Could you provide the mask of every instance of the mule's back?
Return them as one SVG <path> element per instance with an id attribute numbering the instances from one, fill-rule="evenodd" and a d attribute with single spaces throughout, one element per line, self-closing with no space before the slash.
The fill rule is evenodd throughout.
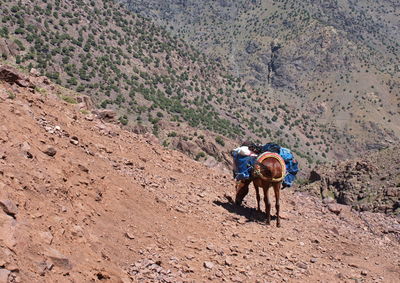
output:
<path id="1" fill-rule="evenodd" d="M 254 173 L 254 177 L 260 177 L 263 181 L 278 182 L 282 181 L 286 173 L 286 169 L 284 161 L 280 155 L 273 153 L 267 152 L 258 157 L 255 167 Z"/>
<path id="2" fill-rule="evenodd" d="M 261 163 L 268 169 L 266 170 L 270 175 L 271 176 L 267 176 L 274 180 L 278 180 L 284 177 L 281 163 L 277 159 L 273 158 L 267 158 Z"/>

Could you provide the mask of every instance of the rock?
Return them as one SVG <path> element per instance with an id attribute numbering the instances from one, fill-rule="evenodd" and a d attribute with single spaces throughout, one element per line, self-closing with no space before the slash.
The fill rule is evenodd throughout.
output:
<path id="1" fill-rule="evenodd" d="M 78 164 L 78 168 L 82 171 L 86 173 L 90 172 L 89 171 L 89 169 L 83 165 L 82 164 Z"/>
<path id="2" fill-rule="evenodd" d="M 25 157 L 30 159 L 34 157 L 33 156 L 30 152 L 31 148 L 28 142 L 23 142 L 20 146 L 20 148 L 22 152 L 25 156 Z"/>
<path id="3" fill-rule="evenodd" d="M 395 197 L 400 196 L 400 189 L 398 188 L 388 188 L 386 191 L 386 195 L 391 197 Z"/>
<path id="4" fill-rule="evenodd" d="M 3 81 L 7 82 L 11 84 L 15 83 L 18 81 L 23 79 L 23 78 L 15 68 L 8 66 L 1 66 L 0 69 L 0 80 Z"/>
<path id="5" fill-rule="evenodd" d="M 11 216 L 1 213 L 0 214 L 0 243 L 1 243 L 11 250 L 13 250 L 17 242 L 16 241 L 15 235 L 16 225 L 16 220 L 11 217 Z"/>
<path id="6" fill-rule="evenodd" d="M 0 200 L 0 206 L 6 214 L 7 214 L 13 217 L 17 214 L 18 210 L 18 209 L 14 202 L 10 200 L 6 199 L 4 200 Z"/>
<path id="7" fill-rule="evenodd" d="M 10 282 L 8 281 L 9 275 L 12 273 L 9 270 L 5 269 L 0 269 L 0 283 L 6 283 Z"/>
<path id="8" fill-rule="evenodd" d="M 36 69 L 35 68 L 31 68 L 30 70 L 30 74 L 34 76 L 39 77 L 40 76 L 40 72 Z"/>
<path id="9" fill-rule="evenodd" d="M 21 86 L 26 87 L 24 86 L 29 86 L 30 84 L 27 78 L 18 72 L 17 69 L 14 68 L 9 66 L 1 66 L 0 69 L 0 80 L 3 81 L 13 84 L 15 83 Z"/>
<path id="10" fill-rule="evenodd" d="M 60 252 L 57 250 L 52 248 L 48 248 L 48 249 L 45 253 L 45 254 L 51 261 L 55 266 L 69 270 L 73 267 L 72 266 L 68 258 Z"/>
<path id="11" fill-rule="evenodd" d="M 327 206 L 328 210 L 333 213 L 337 215 L 339 215 L 343 210 L 345 206 L 343 205 L 342 205 L 335 203 L 329 203 Z"/>
<path id="12" fill-rule="evenodd" d="M 214 266 L 215 265 L 211 262 L 207 261 L 206 260 L 203 264 L 204 267 L 208 269 L 212 269 Z"/>
<path id="13" fill-rule="evenodd" d="M 252 54 L 258 51 L 260 48 L 258 43 L 254 41 L 249 41 L 247 44 L 245 49 L 248 54 Z"/>
<path id="14" fill-rule="evenodd" d="M 316 258 L 311 258 L 310 261 L 311 263 L 315 263 L 319 260 Z"/>
<path id="15" fill-rule="evenodd" d="M 57 151 L 54 147 L 49 146 L 49 147 L 46 148 L 43 152 L 49 156 L 53 157 L 54 156 L 56 155 Z"/>
<path id="16" fill-rule="evenodd" d="M 99 119 L 110 122 L 115 121 L 116 116 L 116 112 L 112 110 L 106 109 L 102 110 L 96 110 L 95 114 L 96 114 Z"/>
<path id="17" fill-rule="evenodd" d="M 363 270 L 362 272 L 361 270 L 361 275 L 363 276 L 367 276 L 368 275 L 367 271 Z"/>
<path id="18" fill-rule="evenodd" d="M 135 239 L 135 237 L 133 233 L 131 232 L 126 232 L 125 234 L 128 239 Z"/>
<path id="19" fill-rule="evenodd" d="M 45 243 L 50 245 L 51 244 L 53 239 L 53 234 L 52 236 L 51 232 L 47 231 L 45 232 L 41 232 L 40 235 Z"/>
<path id="20" fill-rule="evenodd" d="M 77 225 L 74 225 L 71 229 L 71 233 L 73 236 L 82 237 L 84 236 L 84 230 L 81 226 Z"/>
<path id="21" fill-rule="evenodd" d="M 79 108 L 82 109 L 91 110 L 93 107 L 93 103 L 90 97 L 85 95 L 79 95 L 81 96 L 77 96 L 76 99 L 79 104 Z"/>
<path id="22" fill-rule="evenodd" d="M 295 265 L 298 267 L 302 269 L 308 269 L 308 268 L 307 264 L 302 262 L 299 262 Z"/>
<path id="23" fill-rule="evenodd" d="M 328 196 L 324 198 L 322 202 L 325 204 L 335 203 L 335 201 L 332 197 Z"/>
<path id="24" fill-rule="evenodd" d="M 225 257 L 225 265 L 229 266 L 233 266 L 231 265 L 233 264 L 231 258 L 227 257 L 226 259 Z"/>
<path id="25" fill-rule="evenodd" d="M 206 246 L 207 250 L 214 251 L 215 248 L 213 244 L 211 243 L 210 243 Z"/>
<path id="26" fill-rule="evenodd" d="M 75 144 L 73 145 L 78 145 L 79 144 L 79 140 L 78 137 L 74 136 L 73 135 L 70 139 L 70 143 Z"/>

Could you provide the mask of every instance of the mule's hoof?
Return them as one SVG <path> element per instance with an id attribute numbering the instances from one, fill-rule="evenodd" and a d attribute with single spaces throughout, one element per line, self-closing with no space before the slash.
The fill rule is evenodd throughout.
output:
<path id="1" fill-rule="evenodd" d="M 281 226 L 281 224 L 279 223 L 277 223 L 276 227 L 280 228 Z"/>

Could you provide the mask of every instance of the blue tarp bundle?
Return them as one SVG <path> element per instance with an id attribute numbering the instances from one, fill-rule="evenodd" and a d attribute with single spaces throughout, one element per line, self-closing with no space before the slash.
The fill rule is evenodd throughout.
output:
<path id="1" fill-rule="evenodd" d="M 251 176 L 251 172 L 254 164 L 256 160 L 256 157 L 248 156 L 243 156 L 239 154 L 240 153 L 234 151 L 232 154 L 234 161 L 234 175 L 236 180 L 242 180 L 249 179 Z"/>
<path id="2" fill-rule="evenodd" d="M 293 183 L 296 178 L 296 175 L 299 170 L 298 164 L 290 150 L 286 148 L 281 147 L 276 144 L 270 143 L 262 146 L 262 151 L 264 152 L 268 151 L 278 153 L 284 159 L 286 167 L 286 175 L 284 179 L 283 184 L 287 187 L 292 187 Z M 251 178 L 251 172 L 257 157 L 242 156 L 236 152 L 231 152 L 234 160 L 234 174 L 236 180 L 243 180 Z"/>
<path id="3" fill-rule="evenodd" d="M 298 163 L 294 158 L 294 157 L 290 150 L 286 148 L 281 147 L 279 152 L 280 156 L 284 159 L 286 167 L 286 175 L 284 179 L 283 184 L 288 187 L 292 186 L 295 179 L 296 179 L 296 175 L 299 170 Z"/>

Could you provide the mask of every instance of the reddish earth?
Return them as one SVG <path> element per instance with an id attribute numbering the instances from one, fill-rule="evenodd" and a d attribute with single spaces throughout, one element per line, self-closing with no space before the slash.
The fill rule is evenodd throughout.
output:
<path id="1" fill-rule="evenodd" d="M 79 109 L 80 105 L 69 104 L 56 97 L 66 95 L 66 90 L 46 83 L 43 78 L 28 78 L 36 89 L 0 81 L 0 223 L 0 282 L 77 282 L 98 281 L 121 282 L 305 282 L 397 282 L 400 277 L 399 218 L 376 213 L 350 211 L 348 206 L 322 203 L 318 198 L 286 189 L 282 193 L 281 209 L 283 213 L 282 228 L 264 225 L 264 215 L 255 211 L 255 197 L 253 189 L 242 208 L 234 205 L 228 200 L 234 195 L 234 183 L 229 172 L 209 168 L 176 151 L 167 150 L 155 142 L 153 136 L 142 136 L 121 129 Z"/>

